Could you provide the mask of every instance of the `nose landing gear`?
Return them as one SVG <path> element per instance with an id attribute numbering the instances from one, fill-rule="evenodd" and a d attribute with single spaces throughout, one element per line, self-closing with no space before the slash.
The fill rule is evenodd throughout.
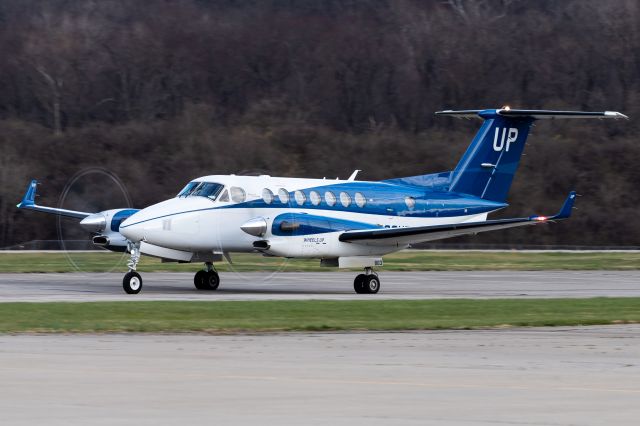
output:
<path id="1" fill-rule="evenodd" d="M 140 292 L 142 288 L 142 279 L 140 275 L 136 271 L 137 265 L 139 261 L 140 257 L 140 248 L 139 244 L 129 243 L 130 260 L 127 265 L 129 268 L 129 272 L 124 276 L 123 281 L 123 287 L 124 291 L 128 294 L 136 294 Z"/>
<path id="2" fill-rule="evenodd" d="M 374 294 L 379 292 L 380 286 L 380 280 L 378 276 L 371 267 L 365 267 L 365 274 L 360 274 L 355 278 L 354 283 L 354 289 L 356 293 L 361 294 Z"/>
<path id="3" fill-rule="evenodd" d="M 220 280 L 218 274 L 213 266 L 212 262 L 205 262 L 206 270 L 201 270 L 196 273 L 194 277 L 194 283 L 195 287 L 199 290 L 216 290 L 219 286 Z"/>

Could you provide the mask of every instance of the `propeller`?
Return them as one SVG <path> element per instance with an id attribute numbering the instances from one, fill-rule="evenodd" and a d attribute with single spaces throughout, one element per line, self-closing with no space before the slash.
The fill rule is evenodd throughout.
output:
<path id="1" fill-rule="evenodd" d="M 111 271 L 121 268 L 125 263 L 127 242 L 117 231 L 119 223 L 136 211 L 130 208 L 132 203 L 129 194 L 121 180 L 113 173 L 102 168 L 88 168 L 80 171 L 71 177 L 66 184 L 58 200 L 58 208 L 88 212 L 94 212 L 80 221 L 79 226 L 77 219 L 71 219 L 60 216 L 57 217 L 57 232 L 60 245 L 71 265 L 79 272 L 93 272 L 97 269 Z M 96 251 L 95 255 L 79 254 L 77 250 L 81 244 L 85 248 L 87 239 L 93 242 L 94 246 L 102 247 L 112 251 L 122 252 L 121 256 L 104 256 Z M 112 209 L 115 205 L 121 209 Z"/>

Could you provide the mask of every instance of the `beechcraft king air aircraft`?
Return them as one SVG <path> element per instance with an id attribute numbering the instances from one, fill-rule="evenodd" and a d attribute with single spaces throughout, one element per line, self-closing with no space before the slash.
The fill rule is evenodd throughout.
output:
<path id="1" fill-rule="evenodd" d="M 347 180 L 308 179 L 259 176 L 212 175 L 193 179 L 175 197 L 140 210 L 118 209 L 94 213 L 72 211 L 35 205 L 36 180 L 31 182 L 19 207 L 79 219 L 81 226 L 93 235 L 93 243 L 110 250 L 130 252 L 129 271 L 123 278 L 123 289 L 130 294 L 140 293 L 143 278 L 135 271 L 141 254 L 182 262 L 203 262 L 205 267 L 194 275 L 195 287 L 200 290 L 217 290 L 220 280 L 213 263 L 234 252 L 260 252 L 268 256 L 320 259 L 322 265 L 345 268 L 364 268 L 364 272 L 354 278 L 355 293 L 378 293 L 381 281 L 372 268 L 382 266 L 382 256 L 408 247 L 412 244 L 469 234 L 544 223 L 569 218 L 575 199 L 575 192 L 570 192 L 559 212 L 552 216 L 533 215 L 528 217 L 492 220 L 486 219 L 489 213 L 507 207 L 506 199 L 532 124 L 539 119 L 580 118 L 628 118 L 617 112 L 587 112 L 504 109 L 442 111 L 435 114 L 484 120 L 483 124 L 453 171 L 392 179 L 376 182 L 355 180 L 357 171 Z"/>

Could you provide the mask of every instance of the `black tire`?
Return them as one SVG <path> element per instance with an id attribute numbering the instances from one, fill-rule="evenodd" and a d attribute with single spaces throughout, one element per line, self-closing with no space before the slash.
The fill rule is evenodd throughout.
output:
<path id="1" fill-rule="evenodd" d="M 195 274 L 194 279 L 194 283 L 195 287 L 199 290 L 205 290 L 206 288 L 206 280 L 207 272 L 203 270 L 200 270 Z"/>
<path id="2" fill-rule="evenodd" d="M 202 290 L 216 290 L 219 286 L 220 281 L 217 272 L 213 271 L 208 271 L 201 270 L 196 273 L 194 277 L 194 284 L 197 289 Z"/>
<path id="3" fill-rule="evenodd" d="M 126 273 L 123 279 L 123 287 L 124 291 L 128 294 L 137 294 L 141 291 L 142 287 L 142 280 L 141 275 L 134 271 Z"/>
<path id="4" fill-rule="evenodd" d="M 364 288 L 366 293 L 371 294 L 377 294 L 380 288 L 380 281 L 377 275 L 367 275 L 364 281 Z"/>
<path id="5" fill-rule="evenodd" d="M 220 279 L 218 273 L 214 271 L 209 271 L 207 275 L 207 279 L 206 281 L 208 290 L 217 290 L 219 286 L 220 282 Z"/>
<path id="6" fill-rule="evenodd" d="M 357 294 L 362 294 L 366 293 L 365 285 L 366 275 L 362 274 L 360 274 L 355 277 L 354 282 L 354 289 Z"/>

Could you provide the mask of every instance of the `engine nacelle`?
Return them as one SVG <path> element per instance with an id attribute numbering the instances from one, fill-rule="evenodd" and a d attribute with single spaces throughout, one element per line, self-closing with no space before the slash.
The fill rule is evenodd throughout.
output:
<path id="1" fill-rule="evenodd" d="M 262 239 L 254 241 L 253 248 L 267 255 L 291 258 L 297 257 L 310 258 L 329 258 L 363 256 L 379 256 L 397 250 L 397 247 L 371 246 L 340 241 L 339 237 L 342 232 L 353 229 L 376 229 L 377 225 L 329 217 L 294 212 L 281 214 L 275 217 L 271 223 L 271 232 L 264 233 L 263 229 L 266 222 L 262 217 L 255 218 L 242 225 L 245 232 L 252 235 L 261 236 Z"/>
<path id="2" fill-rule="evenodd" d="M 121 223 L 129 217 L 140 210 L 135 209 L 112 209 L 89 215 L 80 222 L 80 226 L 87 231 L 94 234 L 93 240 L 93 244 L 112 251 L 123 252 L 127 250 L 127 239 L 119 233 L 119 228 Z"/>
<path id="3" fill-rule="evenodd" d="M 368 246 L 364 245 L 347 243 L 339 241 L 339 232 L 329 233 L 311 235 L 282 237 L 272 236 L 267 239 L 258 240 L 253 243 L 253 247 L 257 250 L 267 255 L 290 258 L 329 258 L 353 256 L 380 256 L 398 249 L 394 247 L 376 246 Z"/>

